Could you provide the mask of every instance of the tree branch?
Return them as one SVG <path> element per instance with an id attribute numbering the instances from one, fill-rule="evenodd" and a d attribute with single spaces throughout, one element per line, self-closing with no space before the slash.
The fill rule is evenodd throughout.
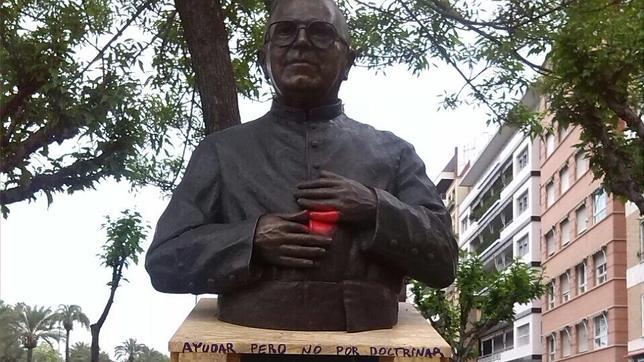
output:
<path id="1" fill-rule="evenodd" d="M 636 111 L 631 108 L 627 103 L 618 101 L 614 96 L 605 93 L 605 99 L 609 107 L 616 113 L 618 117 L 625 121 L 629 128 L 636 132 L 636 133 L 640 139 L 644 140 L 644 123 Z"/>
<path id="2" fill-rule="evenodd" d="M 581 111 L 581 118 L 587 120 L 582 124 L 583 132 L 590 133 L 590 137 L 599 141 L 602 148 L 601 155 L 591 155 L 600 166 L 604 173 L 604 182 L 608 184 L 611 192 L 624 195 L 638 207 L 641 215 L 644 215 L 644 187 L 634 180 L 632 174 L 627 168 L 634 163 L 628 154 L 619 151 L 619 146 L 615 144 L 608 131 L 602 117 L 597 114 L 593 105 L 583 104 L 577 105 Z M 591 143 L 591 150 L 593 146 Z"/>
<path id="3" fill-rule="evenodd" d="M 186 133 L 182 151 L 180 165 L 175 174 L 171 183 L 171 185 L 175 185 L 175 183 L 181 171 L 181 169 L 185 159 L 185 155 L 187 150 L 187 146 L 189 142 L 189 136 L 192 129 L 193 123 L 193 114 L 195 101 L 196 89 L 193 85 L 193 87 L 191 99 L 191 103 L 188 121 L 188 128 Z"/>
<path id="4" fill-rule="evenodd" d="M 88 186 L 105 177 L 114 173 L 100 168 L 109 163 L 112 158 L 121 157 L 121 153 L 131 147 L 131 141 L 127 138 L 126 138 L 103 145 L 101 154 L 91 159 L 78 160 L 70 165 L 62 168 L 55 173 L 51 174 L 44 174 L 36 175 L 24 184 L 7 190 L 0 190 L 0 205 L 6 205 L 31 198 L 35 193 L 41 191 L 61 191 L 63 187 Z"/>
<path id="5" fill-rule="evenodd" d="M 18 92 L 14 95 L 4 104 L 0 104 L 0 119 L 4 119 L 12 115 L 14 115 L 17 110 L 24 105 L 25 100 L 32 95 L 41 87 L 46 84 L 45 80 L 38 81 L 32 80 L 25 83 L 21 86 L 19 86 Z"/>
<path id="6" fill-rule="evenodd" d="M 440 46 L 438 41 L 431 34 L 431 33 L 425 26 L 409 8 L 403 1 L 402 5 L 405 9 L 409 16 L 411 16 L 417 23 L 426 33 L 444 60 L 456 70 L 461 77 L 471 88 L 475 94 L 477 99 L 484 103 L 488 108 L 498 119 L 502 119 L 502 117 L 496 110 L 488 101 L 485 97 L 464 73 L 450 56 L 445 49 Z"/>
<path id="7" fill-rule="evenodd" d="M 103 47 L 97 54 L 81 71 L 78 75 L 82 75 L 87 69 L 98 60 L 102 58 L 103 54 L 110 48 L 112 43 L 117 40 L 130 25 L 137 19 L 140 14 L 148 8 L 154 3 L 159 0 L 148 0 L 142 4 L 138 7 L 136 12 L 117 32 Z"/>
<path id="8" fill-rule="evenodd" d="M 68 119 L 57 122 L 49 122 L 35 132 L 31 133 L 26 140 L 15 145 L 10 152 L 2 146 L 3 154 L 0 158 L 0 172 L 7 173 L 28 159 L 28 156 L 37 150 L 53 142 L 62 142 L 63 140 L 71 138 L 78 134 L 80 130 L 78 124 Z"/>

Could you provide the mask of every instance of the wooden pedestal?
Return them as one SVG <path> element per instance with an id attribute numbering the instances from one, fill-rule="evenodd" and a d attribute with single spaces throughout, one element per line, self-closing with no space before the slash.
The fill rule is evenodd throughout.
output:
<path id="1" fill-rule="evenodd" d="M 449 361 L 452 354 L 451 348 L 421 315 L 410 304 L 401 303 L 399 307 L 399 321 L 395 328 L 355 333 L 339 332 L 317 332 L 273 330 L 245 327 L 222 322 L 217 319 L 217 304 L 215 298 L 201 299 L 176 332 L 169 343 L 172 361 L 177 362 L 198 361 L 239 362 L 242 354 L 294 354 L 303 356 L 302 360 L 306 361 L 305 355 L 378 356 L 380 361 L 394 362 Z"/>

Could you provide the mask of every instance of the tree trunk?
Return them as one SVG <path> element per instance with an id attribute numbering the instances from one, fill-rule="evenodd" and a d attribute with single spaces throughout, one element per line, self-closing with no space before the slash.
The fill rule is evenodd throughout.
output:
<path id="1" fill-rule="evenodd" d="M 32 362 L 33 360 L 33 348 L 28 348 L 27 351 L 27 362 Z"/>
<path id="2" fill-rule="evenodd" d="M 99 351 L 100 353 L 99 344 L 99 338 L 100 328 L 101 327 L 96 324 L 92 324 L 90 327 L 92 340 L 91 343 L 91 362 L 98 362 L 99 360 Z"/>
<path id="3" fill-rule="evenodd" d="M 66 329 L 66 338 L 65 355 L 65 362 L 69 362 L 69 345 L 70 329 Z"/>
<path id="4" fill-rule="evenodd" d="M 118 265 L 113 266 L 112 277 L 110 285 L 110 294 L 103 311 L 97 322 L 91 325 L 90 326 L 92 339 L 91 346 L 91 362 L 99 362 L 99 354 L 100 350 L 99 343 L 99 337 L 100 331 L 108 315 L 114 300 L 115 293 L 122 278 L 122 270 L 124 265 L 125 259 L 119 261 Z"/>
<path id="5" fill-rule="evenodd" d="M 219 0 L 175 0 L 175 5 L 180 17 L 189 51 L 191 56 L 202 106 L 206 134 L 240 124 L 240 119 L 237 98 L 237 93 L 228 43 L 228 35 L 224 21 L 225 17 Z"/>

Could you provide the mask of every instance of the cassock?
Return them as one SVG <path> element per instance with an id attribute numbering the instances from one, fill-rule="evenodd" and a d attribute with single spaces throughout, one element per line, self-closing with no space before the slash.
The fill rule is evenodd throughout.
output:
<path id="1" fill-rule="evenodd" d="M 392 327 L 397 322 L 398 298 L 406 275 L 434 287 L 446 287 L 454 281 L 458 250 L 451 228 L 450 218 L 434 186 L 427 176 L 424 165 L 411 145 L 389 132 L 380 131 L 346 117 L 341 103 L 306 111 L 291 108 L 274 101 L 270 111 L 259 119 L 209 135 L 194 151 L 183 177 L 157 225 L 153 241 L 146 255 L 146 267 L 155 290 L 170 293 L 218 293 L 219 318 L 230 323 L 254 327 L 294 330 L 333 330 L 360 331 Z M 377 198 L 376 221 L 362 224 L 338 224 L 331 246 L 315 268 L 304 269 L 289 268 L 266 264 L 253 255 L 253 242 L 256 224 L 263 214 L 302 211 L 293 195 L 299 182 L 319 178 L 319 170 L 327 170 L 359 182 L 373 189 Z"/>

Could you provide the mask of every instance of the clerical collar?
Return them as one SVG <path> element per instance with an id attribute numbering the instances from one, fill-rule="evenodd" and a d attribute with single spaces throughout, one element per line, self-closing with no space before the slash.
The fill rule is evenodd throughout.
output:
<path id="1" fill-rule="evenodd" d="M 343 108 L 341 100 L 339 100 L 333 104 L 306 110 L 287 106 L 274 99 L 270 111 L 276 118 L 301 122 L 306 121 L 326 121 L 334 118 L 343 113 Z"/>

